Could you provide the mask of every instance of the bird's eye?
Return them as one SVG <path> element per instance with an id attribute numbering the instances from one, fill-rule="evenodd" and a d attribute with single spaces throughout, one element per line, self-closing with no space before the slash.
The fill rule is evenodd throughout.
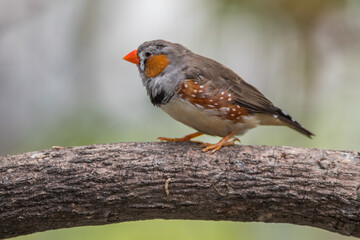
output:
<path id="1" fill-rule="evenodd" d="M 145 57 L 150 57 L 152 54 L 150 52 L 146 52 L 145 55 Z"/>

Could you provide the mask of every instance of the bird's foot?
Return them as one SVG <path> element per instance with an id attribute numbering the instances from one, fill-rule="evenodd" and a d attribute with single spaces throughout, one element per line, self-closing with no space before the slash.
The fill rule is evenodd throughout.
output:
<path id="1" fill-rule="evenodd" d="M 234 134 L 232 133 L 230 133 L 218 142 L 219 143 L 213 144 L 207 143 L 203 143 L 202 146 L 207 146 L 202 150 L 205 152 L 212 150 L 212 153 L 216 152 L 224 146 L 230 146 L 235 145 L 236 140 L 237 141 L 241 143 L 240 139 L 236 138 L 232 139 L 234 140 L 229 141 Z"/>
<path id="2" fill-rule="evenodd" d="M 156 138 L 161 141 L 174 142 L 188 142 L 199 143 L 203 144 L 205 143 L 198 141 L 194 141 L 190 139 L 197 137 L 201 135 L 203 135 L 203 133 L 199 132 L 195 132 L 197 133 L 190 134 L 185 136 L 181 138 L 172 138 L 160 137 Z"/>

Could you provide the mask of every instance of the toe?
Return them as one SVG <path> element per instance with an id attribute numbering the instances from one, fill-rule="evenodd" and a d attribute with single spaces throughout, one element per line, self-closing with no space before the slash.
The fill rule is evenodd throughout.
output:
<path id="1" fill-rule="evenodd" d="M 162 141 L 167 141 L 172 142 L 177 140 L 173 138 L 159 137 L 156 139 Z"/>
<path id="2" fill-rule="evenodd" d="M 204 151 L 202 152 L 206 152 L 213 149 L 212 153 L 213 152 L 214 152 L 220 149 L 222 147 L 220 146 L 219 148 L 218 144 L 208 144 L 208 146 L 202 150 Z"/>

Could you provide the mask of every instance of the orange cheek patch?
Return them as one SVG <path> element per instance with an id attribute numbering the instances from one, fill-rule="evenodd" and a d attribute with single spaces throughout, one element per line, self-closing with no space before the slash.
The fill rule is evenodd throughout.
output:
<path id="1" fill-rule="evenodd" d="M 231 92 L 227 90 L 215 89 L 211 88 L 207 83 L 203 85 L 200 83 L 191 79 L 187 79 L 181 86 L 178 93 L 180 97 L 186 100 L 195 105 L 199 105 L 205 109 L 210 109 L 218 112 L 218 116 L 222 117 L 226 119 L 231 120 L 235 122 L 242 122 L 242 118 L 248 114 L 247 110 L 242 107 L 235 102 L 234 96 Z"/>
<path id="2" fill-rule="evenodd" d="M 147 59 L 145 66 L 145 76 L 148 78 L 155 77 L 157 76 L 168 66 L 169 62 L 168 58 L 164 55 L 155 55 Z"/>

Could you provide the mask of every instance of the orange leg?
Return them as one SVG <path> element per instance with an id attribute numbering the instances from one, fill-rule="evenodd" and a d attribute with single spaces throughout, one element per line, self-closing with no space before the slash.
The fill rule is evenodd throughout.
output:
<path id="1" fill-rule="evenodd" d="M 172 138 L 160 137 L 156 138 L 161 141 L 176 142 L 191 142 L 198 143 L 202 143 L 204 142 L 197 141 L 193 141 L 190 139 L 200 136 L 204 134 L 200 132 L 196 132 L 185 136 L 181 138 Z"/>
<path id="2" fill-rule="evenodd" d="M 219 141 L 218 143 L 214 144 L 209 144 L 207 143 L 202 145 L 207 147 L 202 150 L 205 152 L 212 150 L 213 153 L 219 150 L 221 147 L 226 146 L 231 146 L 235 144 L 235 141 L 241 141 L 237 138 L 233 138 L 235 139 L 231 141 L 228 140 L 231 139 L 234 135 L 234 133 L 230 132 L 232 133 L 230 133 Z"/>

